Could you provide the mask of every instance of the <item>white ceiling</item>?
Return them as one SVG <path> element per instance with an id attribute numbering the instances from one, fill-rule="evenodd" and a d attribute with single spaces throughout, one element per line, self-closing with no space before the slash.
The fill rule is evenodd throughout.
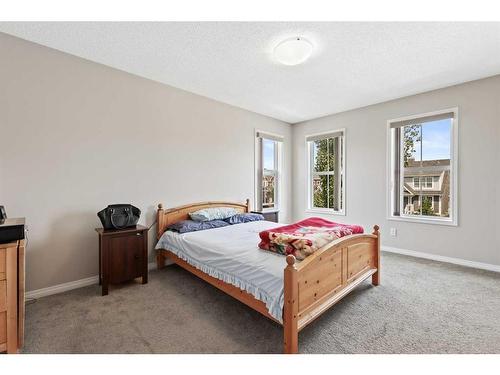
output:
<path id="1" fill-rule="evenodd" d="M 124 23 L 113 22 L 57 23 L 4 23 L 0 24 L 0 31 L 144 77 L 291 123 L 297 122 L 493 75 L 500 73 L 500 23 L 361 23 L 319 22 L 315 23 L 275 22 L 225 23 L 221 22 L 157 23 L 146 22 Z M 312 57 L 306 63 L 296 66 L 279 65 L 272 61 L 272 48 L 283 39 L 296 35 L 305 37 L 314 43 L 315 49 Z"/>

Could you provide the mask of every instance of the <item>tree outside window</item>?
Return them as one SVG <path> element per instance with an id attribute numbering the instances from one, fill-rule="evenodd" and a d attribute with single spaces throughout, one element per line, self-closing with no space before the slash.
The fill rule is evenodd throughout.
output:
<path id="1" fill-rule="evenodd" d="M 342 164 L 343 160 L 342 150 L 343 144 L 343 137 L 342 133 L 337 133 L 336 136 L 326 136 L 321 138 L 312 140 L 308 142 L 310 153 L 310 163 L 311 209 L 327 209 L 335 211 L 341 211 L 343 207 L 343 194 L 342 190 L 343 186 Z"/>

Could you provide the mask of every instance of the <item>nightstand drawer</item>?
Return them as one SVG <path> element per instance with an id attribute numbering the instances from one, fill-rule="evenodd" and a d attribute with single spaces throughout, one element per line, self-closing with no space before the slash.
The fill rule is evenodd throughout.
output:
<path id="1" fill-rule="evenodd" d="M 0 280 L 5 280 L 6 278 L 6 249 L 0 249 Z"/>

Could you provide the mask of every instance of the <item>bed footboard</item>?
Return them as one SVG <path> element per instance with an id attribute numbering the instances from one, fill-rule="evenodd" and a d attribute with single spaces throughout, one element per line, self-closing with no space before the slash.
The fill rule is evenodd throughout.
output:
<path id="1" fill-rule="evenodd" d="M 374 234 L 361 234 L 344 237 L 327 245 L 298 264 L 293 254 L 286 257 L 287 265 L 284 272 L 284 309 L 283 313 L 284 337 L 284 353 L 298 353 L 298 332 L 306 326 L 341 299 L 367 278 L 371 276 L 373 285 L 378 285 L 380 281 L 380 235 L 378 226 L 374 226 Z"/>

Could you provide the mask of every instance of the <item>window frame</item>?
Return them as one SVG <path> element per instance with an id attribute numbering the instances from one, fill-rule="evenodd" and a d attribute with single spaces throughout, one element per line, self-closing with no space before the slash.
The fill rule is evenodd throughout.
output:
<path id="1" fill-rule="evenodd" d="M 323 132 L 310 134 L 305 135 L 304 142 L 305 142 L 306 158 L 306 165 L 307 177 L 306 181 L 307 185 L 306 189 L 306 212 L 311 213 L 315 213 L 344 216 L 346 215 L 346 139 L 346 128 L 341 128 Z M 342 206 L 340 210 L 336 210 L 332 208 L 319 208 L 313 206 L 312 187 L 312 178 L 313 174 L 323 175 L 328 172 L 314 172 L 312 166 L 313 158 L 312 154 L 313 150 L 311 146 L 312 141 L 308 141 L 307 138 L 325 135 L 326 136 L 333 133 L 337 133 L 342 132 L 342 162 L 341 166 L 342 186 L 340 191 L 342 195 Z M 324 138 L 328 140 L 328 137 Z"/>
<path id="2" fill-rule="evenodd" d="M 281 182 L 283 166 L 283 150 L 284 136 L 266 131 L 255 129 L 254 138 L 255 136 L 255 161 L 254 168 L 255 172 L 254 179 L 254 206 L 256 211 L 265 212 L 276 212 L 280 210 L 282 193 L 282 184 Z M 274 207 L 270 208 L 264 208 L 262 198 L 262 188 L 263 178 L 265 174 L 271 175 L 275 175 Z M 277 169 L 269 170 L 274 173 L 265 173 L 263 157 L 263 140 L 265 139 L 270 140 L 276 143 L 274 159 L 275 167 Z"/>
<path id="3" fill-rule="evenodd" d="M 387 190 L 387 220 L 451 226 L 458 226 L 458 219 L 459 215 L 458 206 L 458 161 L 459 155 L 458 151 L 459 143 L 459 111 L 458 107 L 453 107 L 440 110 L 391 119 L 387 121 L 387 163 L 386 167 L 387 183 L 386 192 Z M 395 122 L 411 120 L 438 115 L 446 113 L 454 113 L 451 123 L 451 136 L 450 153 L 451 157 L 450 164 L 450 181 L 452 185 L 450 192 L 450 203 L 451 213 L 450 218 L 435 217 L 427 216 L 420 217 L 401 214 L 398 216 L 394 215 L 393 204 L 394 199 L 393 162 L 394 152 L 391 128 L 391 124 Z M 400 196 L 403 197 L 403 184 L 400 184 Z"/>
<path id="4" fill-rule="evenodd" d="M 423 186 L 427 189 L 433 189 L 433 177 L 431 176 L 425 176 L 425 186 Z M 430 187 L 429 184 L 429 179 L 430 181 Z"/>

